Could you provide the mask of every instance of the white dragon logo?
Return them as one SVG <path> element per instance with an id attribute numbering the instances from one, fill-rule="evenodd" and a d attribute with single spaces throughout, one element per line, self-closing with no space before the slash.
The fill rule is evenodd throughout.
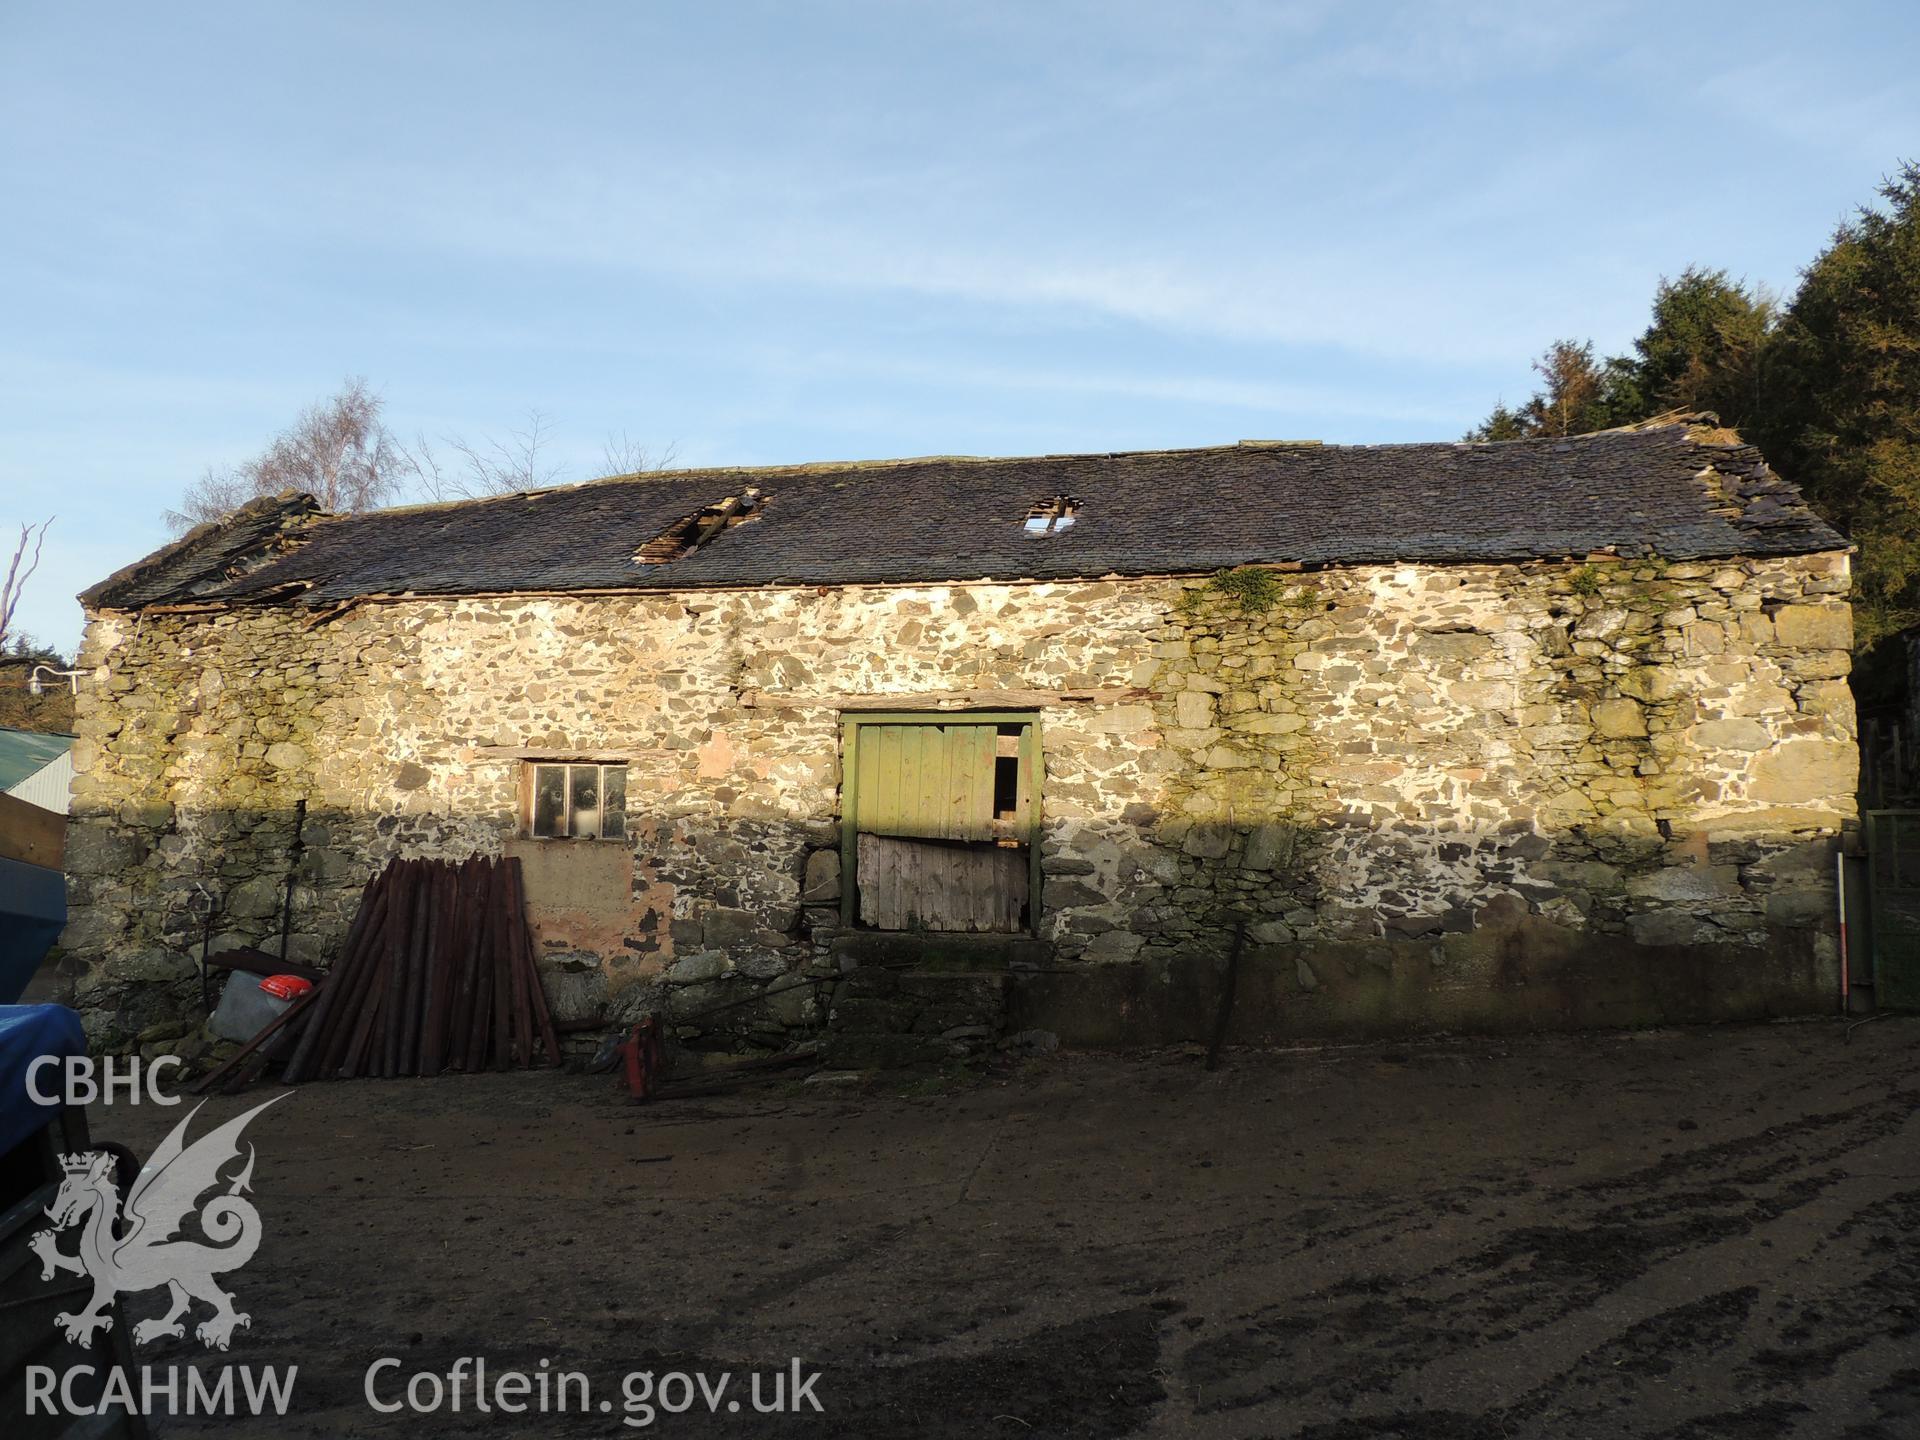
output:
<path id="1" fill-rule="evenodd" d="M 55 1318 L 69 1341 L 90 1349 L 95 1331 L 111 1328 L 114 1295 L 166 1286 L 171 1296 L 167 1314 L 136 1323 L 132 1338 L 143 1344 L 162 1336 L 183 1337 L 182 1318 L 194 1298 L 212 1306 L 215 1313 L 197 1326 L 194 1335 L 208 1347 L 226 1351 L 235 1328 L 250 1325 L 250 1315 L 235 1312 L 232 1296 L 219 1287 L 214 1276 L 243 1267 L 256 1252 L 261 1234 L 260 1214 L 243 1193 L 250 1185 L 255 1154 L 249 1144 L 244 1168 L 198 1210 L 199 1227 L 211 1244 L 179 1237 L 183 1225 L 205 1191 L 222 1183 L 220 1171 L 240 1155 L 239 1134 L 254 1117 L 286 1095 L 278 1096 L 236 1117 L 187 1146 L 183 1138 L 200 1105 L 178 1123 L 139 1172 L 121 1209 L 111 1153 L 85 1152 L 61 1157 L 65 1178 L 47 1214 L 53 1225 L 36 1233 L 29 1244 L 41 1261 L 43 1281 L 65 1271 L 90 1277 L 94 1288 L 88 1306 L 78 1314 L 62 1313 Z M 69 1256 L 57 1249 L 56 1235 L 85 1220 L 77 1254 Z"/>

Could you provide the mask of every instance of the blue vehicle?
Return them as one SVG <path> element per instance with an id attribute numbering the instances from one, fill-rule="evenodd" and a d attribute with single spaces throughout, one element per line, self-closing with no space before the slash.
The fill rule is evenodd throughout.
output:
<path id="1" fill-rule="evenodd" d="M 143 1417 L 105 1399 L 109 1368 L 135 1373 L 126 1322 L 117 1297 L 105 1343 L 84 1349 L 68 1338 L 56 1317 L 83 1307 L 93 1287 L 89 1278 L 65 1273 L 48 1276 L 30 1250 L 33 1234 L 43 1229 L 68 1173 L 62 1157 L 103 1149 L 114 1155 L 119 1192 L 124 1194 L 139 1167 L 136 1158 L 123 1147 L 91 1141 L 86 1109 L 61 1103 L 61 1068 L 37 1063 L 83 1056 L 87 1047 L 78 1015 L 59 1005 L 0 1005 L 0 1258 L 0 1414 L 8 1415 L 7 1440 L 76 1440 L 80 1437 L 146 1437 Z M 80 1374 L 73 1404 L 92 1413 L 83 1418 L 27 1413 L 26 1380 L 29 1365 Z M 31 1087 L 28 1081 L 37 1064 L 41 1073 Z"/>

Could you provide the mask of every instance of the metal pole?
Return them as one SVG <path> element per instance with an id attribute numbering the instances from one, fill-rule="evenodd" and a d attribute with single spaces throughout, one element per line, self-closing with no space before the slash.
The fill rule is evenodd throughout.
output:
<path id="1" fill-rule="evenodd" d="M 1850 987 L 1848 934 L 1846 899 L 1846 859 L 1844 843 L 1838 846 L 1836 855 L 1840 977 L 1840 1012 L 1843 1016 L 1849 1013 Z"/>

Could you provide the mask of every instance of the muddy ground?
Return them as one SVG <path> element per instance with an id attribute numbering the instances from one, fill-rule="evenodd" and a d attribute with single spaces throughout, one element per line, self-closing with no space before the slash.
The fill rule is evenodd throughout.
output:
<path id="1" fill-rule="evenodd" d="M 596 1405 L 631 1370 L 775 1371 L 797 1356 L 820 1373 L 821 1416 L 657 1414 L 655 1433 L 905 1436 L 1653 1437 L 1920 1436 L 1920 1019 L 1846 1027 L 1838 1021 L 1648 1033 L 1239 1053 L 1210 1075 L 1192 1053 L 1048 1056 L 970 1081 L 776 1082 L 750 1094 L 632 1107 L 610 1077 L 540 1074 L 304 1086 L 255 1124 L 264 1245 L 231 1283 L 253 1320 L 224 1358 L 171 1339 L 143 1347 L 142 1360 L 299 1364 L 294 1407 L 286 1421 L 172 1421 L 162 1435 L 602 1435 L 623 1433 L 620 1410 L 557 1417 L 375 1415 L 363 1401 L 363 1373 L 380 1356 L 442 1375 L 462 1355 L 535 1372 L 542 1358 L 594 1377 Z M 178 1113 L 121 1107 L 95 1115 L 96 1134 L 149 1149 Z M 234 1114 L 271 1088 L 211 1102 L 202 1120 Z M 159 1309 L 156 1292 L 129 1302 L 134 1319 Z"/>

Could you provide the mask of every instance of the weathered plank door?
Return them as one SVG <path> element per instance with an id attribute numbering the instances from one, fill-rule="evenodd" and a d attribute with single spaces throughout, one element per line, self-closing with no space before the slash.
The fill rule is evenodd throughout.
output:
<path id="1" fill-rule="evenodd" d="M 848 720 L 843 820 L 846 830 L 843 854 L 848 917 L 879 929 L 1012 932 L 1022 929 L 1033 892 L 1031 830 L 1036 817 L 1037 726 L 1021 717 L 989 717 L 937 721 L 902 718 Z"/>
<path id="2" fill-rule="evenodd" d="M 959 844 L 862 834 L 858 838 L 858 888 L 861 922 L 878 929 L 894 931 L 928 930 L 1009 933 L 1020 931 L 1029 890 L 1027 855 L 1022 847 Z"/>

